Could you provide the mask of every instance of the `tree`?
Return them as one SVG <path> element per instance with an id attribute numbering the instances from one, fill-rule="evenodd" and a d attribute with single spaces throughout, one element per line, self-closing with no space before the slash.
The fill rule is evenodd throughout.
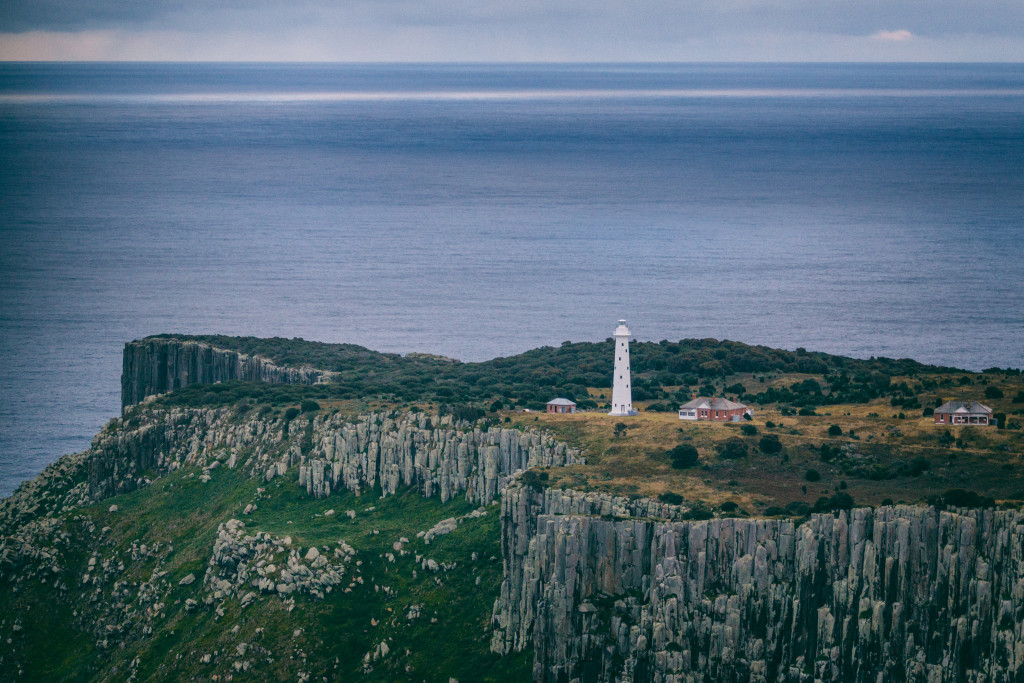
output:
<path id="1" fill-rule="evenodd" d="M 302 412 L 312 412 L 319 411 L 321 407 L 317 401 L 310 399 L 302 400 L 301 407 Z"/>
<path id="2" fill-rule="evenodd" d="M 755 425 L 749 424 L 743 424 L 741 427 L 741 432 L 745 435 L 752 436 L 757 434 L 757 429 Z"/>
<path id="3" fill-rule="evenodd" d="M 761 451 L 766 454 L 775 454 L 780 452 L 784 449 L 777 435 L 769 434 L 762 437 L 759 441 L 758 446 Z"/>
<path id="4" fill-rule="evenodd" d="M 692 444 L 680 444 L 669 450 L 668 454 L 671 460 L 672 467 L 678 469 L 687 469 L 696 466 L 699 461 L 699 452 Z"/>
<path id="5" fill-rule="evenodd" d="M 985 390 L 985 397 L 989 399 L 1000 399 L 1004 397 L 1004 393 L 998 387 L 994 386 L 987 386 Z"/>
<path id="6" fill-rule="evenodd" d="M 829 436 L 835 437 L 837 436 L 841 436 L 843 432 L 842 428 L 838 425 L 834 424 L 829 427 L 828 432 Z"/>
<path id="7" fill-rule="evenodd" d="M 821 477 L 820 473 L 815 469 L 812 468 L 807 470 L 804 477 L 807 481 L 811 482 L 815 482 L 820 481 Z"/>

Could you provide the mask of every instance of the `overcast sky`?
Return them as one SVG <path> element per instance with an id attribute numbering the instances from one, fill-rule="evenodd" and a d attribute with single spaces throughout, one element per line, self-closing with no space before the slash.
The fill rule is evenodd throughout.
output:
<path id="1" fill-rule="evenodd" d="M 51 60 L 415 61 L 1024 61 L 1024 0 L 338 0 L 0 0 L 0 59 Z"/>

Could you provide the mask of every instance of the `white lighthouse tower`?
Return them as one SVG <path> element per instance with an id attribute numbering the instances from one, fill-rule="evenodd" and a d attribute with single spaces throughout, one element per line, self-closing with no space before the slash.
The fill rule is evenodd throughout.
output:
<path id="1" fill-rule="evenodd" d="M 637 414 L 632 410 L 630 371 L 629 342 L 631 334 L 624 320 L 619 320 L 613 335 L 615 341 L 614 348 L 615 355 L 612 398 L 610 416 L 625 416 Z"/>

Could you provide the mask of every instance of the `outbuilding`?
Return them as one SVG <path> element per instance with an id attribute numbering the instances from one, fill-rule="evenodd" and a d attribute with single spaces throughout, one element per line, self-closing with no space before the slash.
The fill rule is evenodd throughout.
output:
<path id="1" fill-rule="evenodd" d="M 555 398 L 547 403 L 547 413 L 576 413 L 577 404 L 565 398 Z"/>
<path id="2" fill-rule="evenodd" d="M 741 403 L 730 401 L 724 398 L 710 397 L 698 397 L 680 407 L 679 412 L 679 419 L 684 420 L 738 421 L 743 419 L 745 414 L 753 414 L 752 409 Z"/>
<path id="3" fill-rule="evenodd" d="M 991 417 L 992 409 L 976 401 L 949 401 L 934 410 L 934 423 L 942 425 L 986 425 L 995 424 Z"/>

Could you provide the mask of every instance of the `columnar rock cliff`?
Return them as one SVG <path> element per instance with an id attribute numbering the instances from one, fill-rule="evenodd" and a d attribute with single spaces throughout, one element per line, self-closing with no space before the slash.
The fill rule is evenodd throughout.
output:
<path id="1" fill-rule="evenodd" d="M 313 384 L 329 380 L 331 372 L 307 367 L 281 367 L 262 357 L 245 355 L 234 351 L 216 348 L 208 344 L 190 340 L 170 338 L 148 338 L 127 343 L 123 352 L 122 391 L 122 409 L 138 403 L 148 396 L 174 390 L 192 384 L 210 384 L 223 381 L 236 380 L 294 384 Z"/>
<path id="2" fill-rule="evenodd" d="M 450 416 L 440 418 L 420 413 L 370 413 L 354 419 L 339 414 L 295 419 L 238 418 L 228 409 L 152 409 L 143 406 L 127 417 L 115 421 L 98 435 L 86 457 L 89 498 L 96 500 L 135 489 L 149 482 L 149 478 L 185 465 L 197 465 L 206 469 L 219 466 L 240 467 L 267 480 L 282 475 L 295 464 L 300 485 L 312 496 L 323 497 L 338 489 L 357 491 L 378 486 L 385 495 L 412 485 L 426 496 L 439 496 L 443 502 L 463 493 L 473 502 L 493 501 L 517 471 L 536 466 L 563 466 L 583 461 L 578 451 L 539 433 L 499 428 L 484 429 L 452 424 Z"/>
<path id="3" fill-rule="evenodd" d="M 392 493 L 402 486 L 416 485 L 425 496 L 439 496 L 444 502 L 464 491 L 470 501 L 484 503 L 494 500 L 517 471 L 538 466 L 562 466 L 583 462 L 578 451 L 539 433 L 497 428 L 486 430 L 475 428 L 454 429 L 446 421 L 439 427 L 431 426 L 430 418 L 422 414 L 404 414 L 395 418 L 376 415 L 366 416 L 354 424 L 336 417 L 316 426 L 314 432 L 315 447 L 300 469 L 300 482 L 312 496 L 323 497 L 339 487 L 356 491 L 367 486 L 380 486 L 385 493 Z M 267 477 L 273 476 L 273 470 L 268 468 Z"/>
<path id="4" fill-rule="evenodd" d="M 677 510 L 658 511 L 638 506 L 608 510 L 609 500 L 588 506 L 579 494 L 534 491 L 526 487 L 509 489 L 502 501 L 505 578 L 495 609 L 492 648 L 503 653 L 535 647 L 534 677 L 539 680 L 689 681 L 706 680 L 915 681 L 1011 681 L 1024 678 L 1024 516 L 1015 511 L 942 511 L 927 507 L 897 506 L 812 516 L 809 521 L 726 519 L 692 522 L 637 515 L 678 516 Z"/>

